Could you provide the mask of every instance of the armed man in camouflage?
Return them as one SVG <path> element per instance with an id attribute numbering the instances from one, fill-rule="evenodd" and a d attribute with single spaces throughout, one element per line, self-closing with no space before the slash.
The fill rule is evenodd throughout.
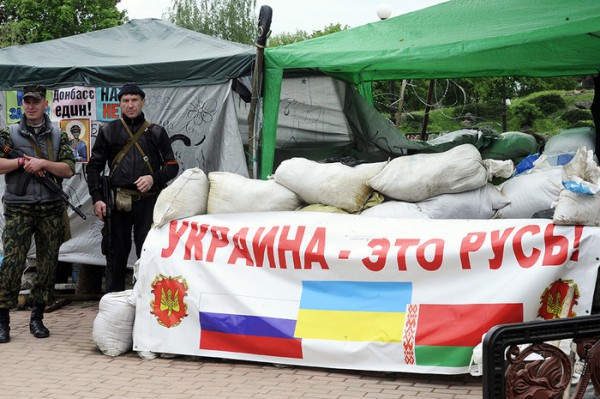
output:
<path id="1" fill-rule="evenodd" d="M 50 178 L 61 184 L 62 179 L 72 177 L 75 163 L 73 152 L 69 145 L 68 136 L 57 127 L 53 126 L 45 111 L 48 106 L 45 87 L 40 85 L 24 86 L 22 93 L 24 115 L 21 121 L 0 132 L 0 174 L 5 174 L 6 190 L 3 197 L 5 224 L 2 236 L 4 251 L 4 256 L 0 269 L 0 343 L 10 342 L 9 310 L 16 306 L 21 284 L 21 277 L 26 265 L 26 257 L 34 236 L 36 245 L 36 274 L 31 291 L 33 306 L 29 327 L 32 334 L 37 338 L 45 338 L 49 336 L 49 332 L 42 322 L 45 305 L 54 301 L 55 272 L 58 261 L 59 248 L 64 240 L 67 225 L 64 217 L 65 205 L 59 195 L 40 183 L 39 179 Z"/>

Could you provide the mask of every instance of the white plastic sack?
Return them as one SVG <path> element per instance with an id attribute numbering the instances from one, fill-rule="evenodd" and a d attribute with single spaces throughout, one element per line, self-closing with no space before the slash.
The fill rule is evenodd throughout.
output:
<path id="1" fill-rule="evenodd" d="M 423 213 L 432 219 L 489 219 L 493 217 L 498 210 L 503 208 L 508 205 L 510 201 L 506 198 L 496 186 L 488 183 L 481 188 L 461 193 L 451 194 L 445 194 L 427 199 L 418 203 L 419 207 Z"/>
<path id="2" fill-rule="evenodd" d="M 510 202 L 509 204 L 498 211 L 495 217 L 500 218 L 530 218 L 537 212 L 551 208 L 553 204 L 558 200 L 562 186 L 562 167 L 556 167 L 527 174 L 522 174 L 512 178 L 501 185 L 501 192 Z"/>
<path id="3" fill-rule="evenodd" d="M 507 160 L 483 159 L 483 163 L 486 169 L 487 173 L 487 180 L 492 181 L 494 177 L 496 177 L 508 179 L 514 174 L 515 170 L 515 166 L 513 160 Z"/>
<path id="4" fill-rule="evenodd" d="M 386 196 L 400 201 L 417 202 L 442 194 L 463 192 L 479 188 L 485 185 L 487 181 L 487 171 L 483 164 L 481 156 L 477 148 L 470 144 L 463 144 L 442 153 L 428 154 L 420 154 L 398 157 L 389 162 L 379 174 L 367 182 L 375 190 Z"/>
<path id="5" fill-rule="evenodd" d="M 207 209 L 209 214 L 256 212 L 283 211 L 291 211 L 295 210 L 300 206 L 301 202 L 298 196 L 287 188 L 277 183 L 271 179 L 267 180 L 259 180 L 247 178 L 237 174 L 226 172 L 211 172 L 208 176 L 210 183 L 210 188 L 208 198 L 208 205 Z"/>
<path id="6" fill-rule="evenodd" d="M 579 194 L 563 189 L 561 192 L 553 214 L 553 223 L 559 225 L 577 225 L 600 226 L 600 194 L 593 195 Z"/>
<path id="7" fill-rule="evenodd" d="M 361 212 L 361 215 L 372 217 L 387 218 L 423 219 L 428 219 L 427 215 L 423 213 L 417 204 L 413 203 L 398 201 L 387 201 L 377 205 L 376 205 Z"/>
<path id="8" fill-rule="evenodd" d="M 159 227 L 173 220 L 202 214 L 206 214 L 209 183 L 206 175 L 200 168 L 192 168 L 186 170 L 179 176 L 167 187 L 161 191 L 156 202 L 153 213 L 153 227 Z"/>
<path id="9" fill-rule="evenodd" d="M 93 324 L 93 341 L 101 352 L 108 356 L 118 356 L 131 350 L 133 346 L 133 337 L 132 333 L 135 315 L 135 307 L 130 303 L 131 290 L 104 294 L 99 303 L 99 310 Z"/>
<path id="10" fill-rule="evenodd" d="M 372 189 L 366 182 L 381 171 L 386 163 L 385 162 L 360 164 L 352 167 L 337 163 L 320 163 L 302 158 L 292 158 L 282 162 L 275 172 L 274 177 L 275 181 L 298 194 L 302 200 L 309 204 L 322 204 L 336 207 L 351 213 L 359 211 L 370 197 Z"/>
<path id="11" fill-rule="evenodd" d="M 580 147 L 572 160 L 568 164 L 563 167 L 562 180 L 563 186 L 568 190 L 580 194 L 594 195 L 600 191 L 600 170 L 594 160 L 592 150 L 588 150 L 584 147 Z"/>
<path id="12" fill-rule="evenodd" d="M 583 128 L 577 128 L 565 130 L 559 134 L 551 137 L 545 144 L 543 154 L 550 156 L 561 154 L 571 153 L 574 154 L 580 147 L 584 146 L 589 149 L 595 148 L 595 140 L 596 136 L 594 128 L 585 127 Z"/>

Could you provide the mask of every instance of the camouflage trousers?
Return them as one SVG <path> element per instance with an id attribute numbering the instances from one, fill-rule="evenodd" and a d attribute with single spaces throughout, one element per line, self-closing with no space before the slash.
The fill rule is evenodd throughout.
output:
<path id="1" fill-rule="evenodd" d="M 31 246 L 32 236 L 35 240 L 36 250 L 36 273 L 30 295 L 33 303 L 44 303 L 49 304 L 54 301 L 54 292 L 55 276 L 60 246 L 64 240 L 65 224 L 63 217 L 64 205 L 61 201 L 44 204 L 4 204 L 4 212 L 5 224 L 2 236 L 4 251 L 4 258 L 0 267 L 0 308 L 12 308 L 16 306 L 21 285 L 21 278 L 25 268 L 27 255 Z"/>

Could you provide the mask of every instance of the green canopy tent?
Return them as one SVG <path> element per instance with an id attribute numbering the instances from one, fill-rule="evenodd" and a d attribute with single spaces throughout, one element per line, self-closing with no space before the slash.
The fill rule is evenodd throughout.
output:
<path id="1" fill-rule="evenodd" d="M 355 85 L 367 100 L 371 95 L 371 83 L 378 80 L 502 76 L 522 76 L 545 77 L 564 75 L 595 74 L 600 68 L 600 0 L 452 0 L 428 8 L 325 36 L 281 47 L 267 48 L 265 52 L 265 69 L 261 174 L 262 179 L 272 173 L 274 158 L 281 87 L 284 73 L 305 70 L 322 73 Z"/>

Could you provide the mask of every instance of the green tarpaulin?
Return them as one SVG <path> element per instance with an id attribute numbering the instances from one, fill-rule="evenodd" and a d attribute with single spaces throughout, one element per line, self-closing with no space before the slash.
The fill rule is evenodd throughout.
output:
<path id="1" fill-rule="evenodd" d="M 0 90 L 20 89 L 25 84 L 44 84 L 50 87 L 87 86 L 118 86 L 128 82 L 135 82 L 144 87 L 170 87 L 203 85 L 224 83 L 230 79 L 250 74 L 255 54 L 255 47 L 223 40 L 182 28 L 158 19 L 141 19 L 131 21 L 121 26 L 38 43 L 9 47 L 0 49 Z"/>
<path id="2" fill-rule="evenodd" d="M 263 178 L 272 172 L 275 147 L 279 100 L 284 71 L 308 69 L 318 71 L 356 85 L 368 97 L 371 82 L 378 80 L 500 76 L 529 76 L 544 77 L 566 75 L 595 74 L 600 70 L 600 0 L 452 0 L 425 9 L 329 35 L 281 47 L 267 48 L 265 52 L 265 81 L 261 173 Z"/>

